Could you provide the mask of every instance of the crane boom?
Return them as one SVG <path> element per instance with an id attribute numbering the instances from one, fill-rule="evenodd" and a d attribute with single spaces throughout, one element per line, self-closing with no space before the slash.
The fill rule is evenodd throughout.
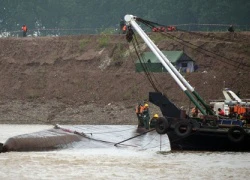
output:
<path id="1" fill-rule="evenodd" d="M 132 26 L 137 32 L 145 42 L 151 50 L 156 56 L 169 73 L 179 86 L 182 90 L 188 97 L 197 107 L 201 112 L 202 114 L 207 115 L 207 111 L 210 114 L 214 114 L 213 112 L 208 106 L 205 102 L 194 89 L 178 71 L 167 58 L 159 49 L 147 35 L 140 27 L 137 23 L 136 20 L 136 16 L 130 15 L 126 15 L 124 18 L 127 24 Z M 203 107 L 200 105 L 202 103 Z"/>

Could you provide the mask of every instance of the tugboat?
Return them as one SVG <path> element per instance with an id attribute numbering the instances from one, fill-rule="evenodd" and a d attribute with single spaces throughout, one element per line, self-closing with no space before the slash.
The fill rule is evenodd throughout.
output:
<path id="1" fill-rule="evenodd" d="M 202 98 L 171 63 L 163 53 L 158 48 L 137 23 L 136 20 L 147 25 L 152 25 L 151 21 L 144 20 L 132 15 L 126 15 L 124 18 L 126 22 L 128 29 L 126 37 L 129 42 L 133 40 L 134 30 L 138 33 L 168 72 L 182 90 L 199 111 L 202 115 L 199 117 L 191 117 L 183 110 L 177 107 L 161 92 L 149 92 L 149 101 L 159 107 L 163 116 L 158 118 L 155 124 L 156 131 L 160 134 L 168 134 L 169 139 L 172 150 L 186 150 L 209 151 L 250 151 L 250 119 L 247 115 L 250 111 L 247 103 L 237 102 L 240 106 L 245 108 L 246 112 L 243 116 L 223 116 L 216 114 L 213 108 L 205 102 Z M 232 105 L 232 101 L 227 104 Z M 214 104 L 213 107 L 217 107 Z M 229 107 L 228 105 L 223 107 Z"/>
<path id="2" fill-rule="evenodd" d="M 250 152 L 250 130 L 249 117 L 246 116 L 244 120 L 240 119 L 213 115 L 203 115 L 198 118 L 189 117 L 184 111 L 178 108 L 166 97 L 163 94 L 155 92 L 149 92 L 149 100 L 160 108 L 162 113 L 164 117 L 159 117 L 157 121 L 155 129 L 159 134 L 163 134 L 167 133 L 170 143 L 172 150 L 186 150 L 209 151 L 231 151 Z"/>

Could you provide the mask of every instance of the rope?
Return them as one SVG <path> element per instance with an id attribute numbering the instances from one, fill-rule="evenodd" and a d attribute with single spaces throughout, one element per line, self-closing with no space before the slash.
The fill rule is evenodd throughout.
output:
<path id="1" fill-rule="evenodd" d="M 117 131 L 112 131 L 102 132 L 96 133 L 98 132 L 86 133 L 84 134 L 92 134 L 90 135 L 95 134 L 104 134 L 108 133 L 121 132 L 131 130 L 135 128 L 128 128 L 128 129 Z M 77 127 L 75 128 L 79 129 L 81 128 Z"/>
<path id="2" fill-rule="evenodd" d="M 172 37 L 173 41 L 174 40 L 178 39 L 179 40 L 178 42 L 183 45 L 188 47 L 199 52 L 204 53 L 202 51 L 208 52 L 206 53 L 211 53 L 211 54 L 219 57 L 228 61 L 230 61 L 234 63 L 239 64 L 238 66 L 234 66 L 236 65 L 222 60 L 221 60 L 222 62 L 232 66 L 238 68 L 242 65 L 242 66 L 242 70 L 246 71 L 250 71 L 248 70 L 243 69 L 245 67 L 246 67 L 250 68 L 250 65 L 249 65 L 245 63 L 239 62 L 235 60 L 233 60 L 221 55 L 198 46 L 191 43 L 171 34 L 167 33 L 159 32 L 161 33 L 168 36 L 168 37 Z M 151 28 L 155 27 L 155 25 L 160 26 L 166 26 L 164 25 L 153 22 L 141 19 L 142 18 L 137 18 L 136 20 L 142 23 Z M 181 30 L 180 31 L 188 32 L 190 31 Z M 185 42 L 183 43 L 187 43 L 186 44 L 181 43 L 180 41 Z M 195 48 L 191 47 L 193 46 L 197 48 Z M 199 49 L 203 50 L 201 51 L 200 51 Z M 189 45 L 185 45 L 187 44 L 188 44 Z"/>
<path id="3" fill-rule="evenodd" d="M 143 135 L 156 129 L 151 129 L 147 131 L 140 134 L 127 139 L 122 141 L 115 144 L 114 145 L 114 146 L 118 146 L 117 145 L 127 141 L 135 138 Z"/>
<path id="4" fill-rule="evenodd" d="M 148 68 L 145 64 L 145 63 L 142 62 L 145 60 L 142 60 L 141 56 L 140 56 L 136 47 L 138 46 L 135 46 L 139 44 L 137 40 L 136 41 L 136 36 L 134 36 L 135 42 L 132 40 L 133 45 L 137 56 L 139 59 L 141 65 L 147 78 L 152 86 L 156 92 L 159 92 L 158 88 L 156 86 L 150 73 L 149 74 L 149 70 Z"/>
<path id="5" fill-rule="evenodd" d="M 28 31 L 80 31 L 89 30 L 93 31 L 95 30 L 112 29 L 117 29 L 113 27 L 102 28 L 98 27 L 94 28 L 38 28 L 28 29 Z M 184 26 L 211 26 L 228 27 L 233 24 L 208 24 L 202 23 L 201 24 L 197 23 L 188 23 L 184 24 L 173 24 L 169 26 L 177 26 L 175 27 Z M 141 18 L 137 17 L 136 19 L 138 22 L 142 22 L 162 26 L 164 25 L 157 23 L 151 21 L 145 20 Z M 249 25 L 240 25 L 234 24 L 232 25 L 235 27 L 248 27 L 249 29 Z M 1 32 L 6 32 L 13 33 L 22 32 L 22 30 L 16 30 L 14 31 L 3 31 Z"/>
<path id="6" fill-rule="evenodd" d="M 144 57 L 142 57 L 143 62 L 147 70 L 147 74 L 149 75 L 153 82 L 154 79 L 155 82 L 154 85 L 156 88 L 157 89 L 156 92 L 161 92 L 157 87 L 160 87 L 159 82 L 158 84 L 157 80 L 153 74 L 151 73 L 150 72 L 148 68 L 145 63 L 146 61 Z M 137 39 L 135 35 L 133 36 L 136 38 L 134 38 L 138 46 L 138 44 L 139 44 Z M 157 83 L 157 85 L 156 87 L 155 83 Z M 140 62 L 141 64 L 141 61 L 139 57 Z"/>
<path id="7" fill-rule="evenodd" d="M 55 127 L 56 128 L 62 129 L 63 131 L 76 134 L 90 140 L 101 142 L 107 143 L 110 144 L 114 144 L 115 146 L 115 142 L 107 141 L 94 138 L 87 136 L 86 133 L 75 131 L 61 127 L 60 125 L 56 124 Z M 125 146 L 131 146 L 136 147 L 138 146 L 130 145 L 122 145 Z"/>
<path id="8" fill-rule="evenodd" d="M 141 148 L 143 149 L 149 145 L 149 143 L 150 145 L 155 138 L 156 138 L 157 134 L 151 139 L 151 141 L 150 141 L 145 145 Z"/>
<path id="9" fill-rule="evenodd" d="M 187 41 L 183 40 L 178 37 L 171 34 L 165 34 L 167 33 L 163 34 L 169 37 L 172 37 L 173 41 L 174 40 L 178 39 L 180 44 L 181 44 L 190 48 L 204 54 L 203 52 L 204 51 L 211 54 L 219 57 L 223 59 L 225 59 L 225 60 L 221 60 L 221 62 L 222 62 L 238 69 L 238 67 L 239 69 L 241 65 L 242 66 L 241 69 L 248 72 L 250 70 L 244 69 L 243 69 L 244 67 L 249 68 L 250 68 L 250 65 L 249 65 L 245 63 L 243 65 L 243 63 L 236 60 L 230 59 L 226 57 L 209 50 L 203 48 L 199 46 L 193 44 Z M 188 44 L 189 45 L 186 45 L 180 42 L 181 41 Z M 236 66 L 234 65 L 236 64 L 238 64 L 238 66 Z M 193 46 L 197 48 L 195 48 L 191 47 Z M 226 59 L 228 61 L 225 61 Z M 208 55 L 210 54 L 205 54 Z M 201 49 L 202 51 L 200 51 Z M 234 63 L 235 63 L 235 64 L 232 64 Z M 231 62 L 228 62 L 229 61 Z"/>
<path id="10" fill-rule="evenodd" d="M 156 79 L 151 73 L 150 75 L 150 72 L 148 68 L 145 63 L 145 59 L 144 58 L 140 56 L 139 50 L 136 48 L 140 45 L 139 44 L 134 32 L 130 32 L 133 31 L 131 28 L 127 28 L 130 30 L 128 31 L 126 36 L 128 41 L 132 41 L 133 46 L 135 50 L 137 56 L 143 69 L 143 71 L 145 74 L 148 80 L 153 88 L 156 92 L 160 92 L 161 91 L 157 88 L 160 87 L 159 84 Z M 157 86 L 156 87 L 156 82 L 159 85 Z"/>

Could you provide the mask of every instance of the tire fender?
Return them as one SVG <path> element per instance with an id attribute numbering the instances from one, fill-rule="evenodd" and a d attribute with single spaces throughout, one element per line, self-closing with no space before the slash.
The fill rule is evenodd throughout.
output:
<path id="1" fill-rule="evenodd" d="M 228 136 L 229 140 L 235 143 L 238 143 L 244 140 L 246 134 L 245 130 L 241 127 L 237 126 L 235 126 L 231 127 L 228 131 Z"/>
<path id="2" fill-rule="evenodd" d="M 177 123 L 176 124 L 174 130 L 176 134 L 180 137 L 185 137 L 189 135 L 191 133 L 192 129 L 192 123 L 191 125 L 190 121 L 186 120 L 182 120 L 184 121 L 181 121 Z"/>
<path id="3" fill-rule="evenodd" d="M 165 134 L 166 133 L 168 128 L 169 128 L 169 124 L 167 119 L 163 117 L 159 117 L 157 121 L 156 120 L 155 128 L 158 134 Z"/>

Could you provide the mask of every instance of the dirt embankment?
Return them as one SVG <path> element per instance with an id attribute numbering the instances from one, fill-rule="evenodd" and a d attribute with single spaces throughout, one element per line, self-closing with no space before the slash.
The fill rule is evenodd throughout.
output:
<path id="1" fill-rule="evenodd" d="M 0 39 L 0 76 L 0 123 L 28 123 L 51 124 L 59 123 L 64 124 L 137 124 L 134 108 L 138 101 L 147 99 L 148 91 L 154 91 L 143 73 L 136 73 L 134 63 L 137 58 L 132 45 L 127 43 L 123 35 L 99 36 L 90 35 L 82 36 L 21 38 L 8 38 Z M 241 91 L 242 98 L 250 98 L 250 33 L 183 33 L 178 32 L 167 35 L 150 35 L 161 50 L 183 50 L 189 56 L 194 59 L 199 68 L 197 72 L 183 75 L 205 100 L 223 98 L 221 88 L 228 87 L 235 91 Z M 181 90 L 167 73 L 155 73 L 154 75 L 161 90 L 175 103 L 180 107 L 188 107 L 189 101 Z M 150 104 L 152 113 L 159 113 L 158 108 Z M 140 50 L 147 50 L 146 46 L 142 45 Z"/>

